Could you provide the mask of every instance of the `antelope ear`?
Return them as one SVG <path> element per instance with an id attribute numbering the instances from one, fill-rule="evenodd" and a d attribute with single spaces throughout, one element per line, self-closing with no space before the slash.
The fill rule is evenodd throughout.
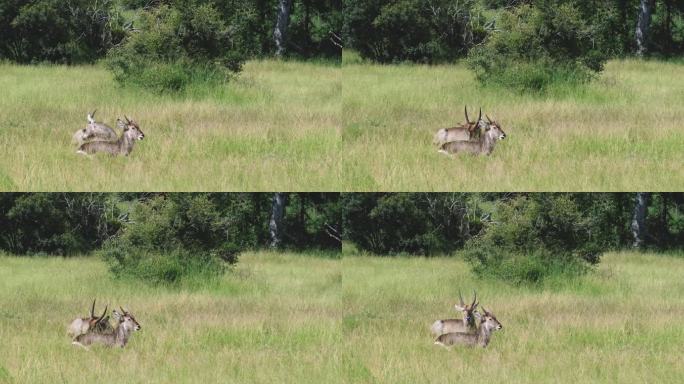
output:
<path id="1" fill-rule="evenodd" d="M 126 125 L 121 119 L 117 118 L 117 127 L 118 127 L 122 129 L 126 129 Z"/>

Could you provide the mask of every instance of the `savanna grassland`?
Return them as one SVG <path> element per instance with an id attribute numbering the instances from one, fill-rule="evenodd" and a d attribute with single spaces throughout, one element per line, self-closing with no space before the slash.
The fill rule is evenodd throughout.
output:
<path id="1" fill-rule="evenodd" d="M 0 382 L 19 383 L 89 383 L 113 380 L 128 383 L 212 383 L 331 383 L 344 381 L 341 348 L 341 261 L 319 256 L 258 252 L 242 254 L 240 263 L 219 282 L 191 289 L 152 287 L 138 283 L 111 279 L 104 263 L 97 258 L 32 258 L 0 257 L 0 349 Z M 66 332 L 66 327 L 73 317 L 87 315 L 92 298 L 97 298 L 97 310 L 101 312 L 107 302 L 110 307 L 122 305 L 133 312 L 142 329 L 134 333 L 125 349 L 111 349 L 95 346 L 88 351 L 72 346 Z"/>
<path id="2" fill-rule="evenodd" d="M 232 191 L 263 190 L 339 190 L 342 176 L 338 165 L 341 140 L 339 119 L 341 86 L 338 65 L 330 64 L 262 60 L 248 62 L 240 75 L 225 86 L 195 85 L 180 95 L 159 95 L 129 87 L 123 88 L 116 85 L 110 73 L 102 66 L 20 66 L 0 63 L 0 143 L 3 152 L 0 158 L 0 190 L 63 191 L 124 191 L 161 190 L 165 191 L 208 190 Z M 136 120 L 145 134 L 145 140 L 138 142 L 129 158 L 113 158 L 102 154 L 90 157 L 77 155 L 75 145 L 70 143 L 73 132 L 86 126 L 86 113 L 97 108 L 96 119 L 115 127 L 116 118 L 125 115 Z"/>
<path id="3" fill-rule="evenodd" d="M 681 347 L 684 342 L 684 328 L 680 325 L 684 310 L 684 282 L 681 278 L 684 268 L 684 258 L 659 254 L 608 253 L 594 273 L 575 281 L 551 282 L 536 288 L 514 287 L 496 282 L 475 280 L 464 262 L 457 258 L 376 258 L 353 256 L 343 258 L 343 332 L 345 339 L 354 349 L 346 354 L 350 382 L 417 383 L 490 382 L 501 383 L 679 383 L 684 375 L 684 367 L 681 363 Z M 488 348 L 455 348 L 448 350 L 434 345 L 428 329 L 435 319 L 454 318 L 459 288 L 468 298 L 476 288 L 482 306 L 496 315 L 504 328 L 494 333 Z"/>
<path id="4" fill-rule="evenodd" d="M 353 53 L 344 52 L 342 73 L 343 171 L 348 184 L 358 190 L 404 191 L 408 190 L 479 191 L 586 191 L 681 190 L 684 186 L 684 128 L 684 91 L 684 64 L 677 62 L 622 60 L 611 60 L 595 81 L 583 86 L 556 86 L 542 94 L 522 94 L 497 87 L 480 85 L 465 64 L 429 66 L 421 65 L 377 65 L 362 61 Z M 492 118 L 500 122 L 508 137 L 499 143 L 491 156 L 476 158 L 469 156 L 450 158 L 437 153 L 432 143 L 433 134 L 439 128 L 456 126 L 464 121 L 463 105 L 469 105 L 470 119 L 476 119 L 479 106 Z"/>

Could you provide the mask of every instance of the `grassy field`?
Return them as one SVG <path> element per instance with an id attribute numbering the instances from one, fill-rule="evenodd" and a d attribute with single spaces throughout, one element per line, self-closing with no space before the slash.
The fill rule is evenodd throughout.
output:
<path id="1" fill-rule="evenodd" d="M 544 289 L 516 288 L 493 282 L 475 281 L 465 264 L 457 259 L 438 258 L 430 259 L 344 257 L 343 265 L 344 338 L 354 349 L 346 357 L 351 382 L 412 383 L 492 382 L 497 383 L 679 383 L 684 375 L 681 359 L 684 330 L 680 323 L 684 313 L 684 258 L 650 254 L 612 253 L 605 256 L 596 273 L 575 282 L 548 285 Z M 472 288 L 476 288 L 483 306 L 494 313 L 503 325 L 503 329 L 495 333 L 488 348 L 455 348 L 449 351 L 433 344 L 428 329 L 433 320 L 454 317 L 459 287 L 469 296 Z"/>
<path id="2" fill-rule="evenodd" d="M 228 191 L 265 190 L 336 190 L 342 186 L 339 161 L 340 139 L 340 89 L 339 66 L 299 62 L 253 61 L 247 63 L 243 73 L 226 87 L 213 89 L 193 89 L 183 96 L 158 96 L 146 92 L 118 87 L 105 69 L 97 66 L 68 67 L 60 66 L 19 66 L 0 64 L 0 141 L 3 151 L 0 162 L 0 190 L 63 191 L 100 191 L 155 190 L 159 191 L 212 190 Z M 146 136 L 144 141 L 137 143 L 130 158 L 111 158 L 104 154 L 89 158 L 78 155 L 70 141 L 74 132 L 86 125 L 86 112 L 97 108 L 96 119 L 114 126 L 117 117 L 125 115 L 138 121 Z"/>
<path id="3" fill-rule="evenodd" d="M 111 280 L 103 263 L 95 258 L 59 259 L 0 257 L 0 383 L 89 383 L 113 380 L 125 383 L 215 383 L 338 383 L 343 376 L 339 346 L 341 339 L 341 272 L 339 260 L 289 254 L 261 253 L 244 254 L 235 271 L 227 274 L 218 285 L 195 291 L 159 288 Z M 141 325 L 141 330 L 133 334 L 125 350 L 92 347 L 90 352 L 71 346 L 65 328 L 73 317 L 87 314 L 93 297 L 98 298 L 98 309 L 102 311 L 104 304 L 128 306 Z"/>
<path id="4" fill-rule="evenodd" d="M 399 65 L 386 66 L 363 63 L 346 53 L 343 66 L 298 62 L 250 61 L 239 78 L 224 88 L 190 90 L 185 96 L 163 96 L 117 87 L 104 67 L 27 66 L 0 64 L 0 144 L 4 148 L 0 163 L 0 190 L 63 191 L 185 190 L 407 191 L 411 190 L 510 191 L 663 191 L 684 189 L 684 129 L 684 92 L 684 63 L 626 60 L 609 62 L 604 73 L 587 87 L 554 89 L 544 95 L 523 95 L 497 88 L 482 88 L 463 64 L 444 66 Z M 489 158 L 462 157 L 453 159 L 437 153 L 431 142 L 435 130 L 462 122 L 464 103 L 475 113 L 478 107 L 500 121 L 508 135 Z M 70 142 L 73 133 L 84 126 L 86 112 L 96 108 L 98 118 L 113 125 L 117 116 L 126 115 L 137 119 L 146 136 L 129 158 L 85 157 L 76 154 Z"/>
<path id="5" fill-rule="evenodd" d="M 127 383 L 197 382 L 264 383 L 427 383 L 481 380 L 511 383 L 551 382 L 556 383 L 679 383 L 684 372 L 680 362 L 684 331 L 679 322 L 684 315 L 684 258 L 664 255 L 624 253 L 607 253 L 597 271 L 577 281 L 549 284 L 541 288 L 517 288 L 490 281 L 476 281 L 459 258 L 380 258 L 351 255 L 340 261 L 302 255 L 259 252 L 243 255 L 235 270 L 213 285 L 197 290 L 158 288 L 110 279 L 102 262 L 94 258 L 61 259 L 0 257 L 0 383 L 83 383 L 115 378 Z M 482 304 L 497 315 L 505 328 L 495 334 L 488 349 L 455 348 L 450 351 L 434 346 L 427 327 L 436 319 L 452 317 L 459 288 L 466 292 L 476 287 Z M 104 304 L 129 306 L 142 326 L 124 350 L 93 347 L 90 352 L 71 346 L 64 329 L 75 315 L 85 315 L 92 296 L 98 298 L 100 311 Z"/>
<path id="6" fill-rule="evenodd" d="M 680 170 L 684 160 L 684 91 L 684 67 L 682 63 L 623 61 L 611 61 L 597 80 L 585 87 L 554 89 L 544 95 L 522 95 L 499 88 L 485 88 L 479 85 L 465 65 L 431 66 L 410 65 L 384 66 L 361 62 L 351 53 L 343 58 L 342 112 L 343 166 L 347 185 L 359 190 L 402 191 L 408 190 L 487 191 L 587 191 L 684 190 L 684 173 Z M 497 146 L 491 157 L 475 158 L 468 156 L 453 159 L 437 153 L 432 144 L 432 136 L 437 129 L 456 125 L 464 121 L 463 108 L 466 103 L 475 119 L 479 108 L 501 123 L 508 137 Z"/>

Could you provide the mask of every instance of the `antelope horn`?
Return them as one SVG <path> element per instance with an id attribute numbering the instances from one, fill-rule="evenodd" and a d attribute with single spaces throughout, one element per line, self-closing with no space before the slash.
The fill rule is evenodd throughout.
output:
<path id="1" fill-rule="evenodd" d="M 124 116 L 128 124 L 132 123 L 131 122 L 129 118 L 125 115 Z"/>
<path id="2" fill-rule="evenodd" d="M 459 294 L 460 306 L 463 307 L 464 307 L 465 304 L 464 303 L 461 292 L 459 289 Z"/>
<path id="3" fill-rule="evenodd" d="M 96 299 L 94 299 L 92 304 L 90 313 L 90 317 L 92 318 L 96 317 L 94 315 L 94 311 Z"/>
<path id="4" fill-rule="evenodd" d="M 102 314 L 98 319 L 95 324 L 96 325 L 101 322 L 104 318 L 106 314 L 108 308 L 107 304 Z"/>
<path id="5" fill-rule="evenodd" d="M 91 118 L 94 118 L 95 112 L 96 114 L 96 109 L 94 110 L 90 113 Z"/>
<path id="6" fill-rule="evenodd" d="M 477 300 L 476 292 L 477 291 L 473 290 L 474 296 L 471 306 L 471 308 L 475 306 L 473 305 L 475 305 Z"/>
<path id="7" fill-rule="evenodd" d="M 468 117 L 468 107 L 467 105 L 463 107 L 465 107 L 465 113 L 466 123 L 470 123 L 470 119 Z"/>
<path id="8" fill-rule="evenodd" d="M 485 114 L 486 117 L 489 123 L 492 123 L 493 122 L 488 115 Z"/>
<path id="9" fill-rule="evenodd" d="M 128 312 L 125 310 L 120 306 L 120 308 L 122 312 L 122 314 L 126 314 Z"/>
<path id="10" fill-rule="evenodd" d="M 482 112 L 480 107 L 478 119 L 476 122 L 477 123 L 481 120 Z"/>

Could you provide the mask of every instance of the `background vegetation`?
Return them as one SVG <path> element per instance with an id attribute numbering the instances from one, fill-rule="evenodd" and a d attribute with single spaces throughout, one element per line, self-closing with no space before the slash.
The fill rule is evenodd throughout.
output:
<path id="1" fill-rule="evenodd" d="M 543 90 L 553 83 L 582 83 L 592 78 L 594 73 L 601 71 L 606 58 L 633 55 L 675 56 L 684 53 L 684 6 L 675 0 L 610 0 L 595 2 L 571 0 L 535 0 L 513 1 L 485 0 L 440 0 L 427 2 L 418 0 L 346 0 L 344 4 L 345 16 L 343 28 L 346 46 L 359 52 L 361 57 L 382 63 L 393 63 L 407 61 L 425 63 L 452 62 L 457 59 L 467 57 L 479 80 L 486 84 L 498 84 L 522 91 Z"/>
<path id="2" fill-rule="evenodd" d="M 478 277 L 502 280 L 515 284 L 538 283 L 550 278 L 564 279 L 583 274 L 593 265 L 598 264 L 602 253 L 637 246 L 658 250 L 681 249 L 684 239 L 684 195 L 661 193 L 646 196 L 645 215 L 637 218 L 638 201 L 633 194 L 622 193 L 606 194 L 491 193 L 477 194 L 376 193 L 372 194 L 342 194 L 344 239 L 349 240 L 358 251 L 379 255 L 406 255 L 431 256 L 456 252 L 467 260 Z"/>
<path id="3" fill-rule="evenodd" d="M 4 194 L 1 201 L 0 222 L 6 229 L 0 239 L 0 249 L 20 255 L 42 255 L 69 256 L 98 249 L 115 277 L 132 277 L 154 284 L 193 284 L 197 281 L 211 280 L 222 275 L 228 265 L 236 263 L 240 252 L 263 248 L 330 252 L 332 257 L 339 256 L 341 249 L 340 237 L 339 194 L 287 194 L 280 216 L 274 220 L 274 194 L 254 193 L 170 194 L 161 193 L 85 194 L 38 194 Z"/>

